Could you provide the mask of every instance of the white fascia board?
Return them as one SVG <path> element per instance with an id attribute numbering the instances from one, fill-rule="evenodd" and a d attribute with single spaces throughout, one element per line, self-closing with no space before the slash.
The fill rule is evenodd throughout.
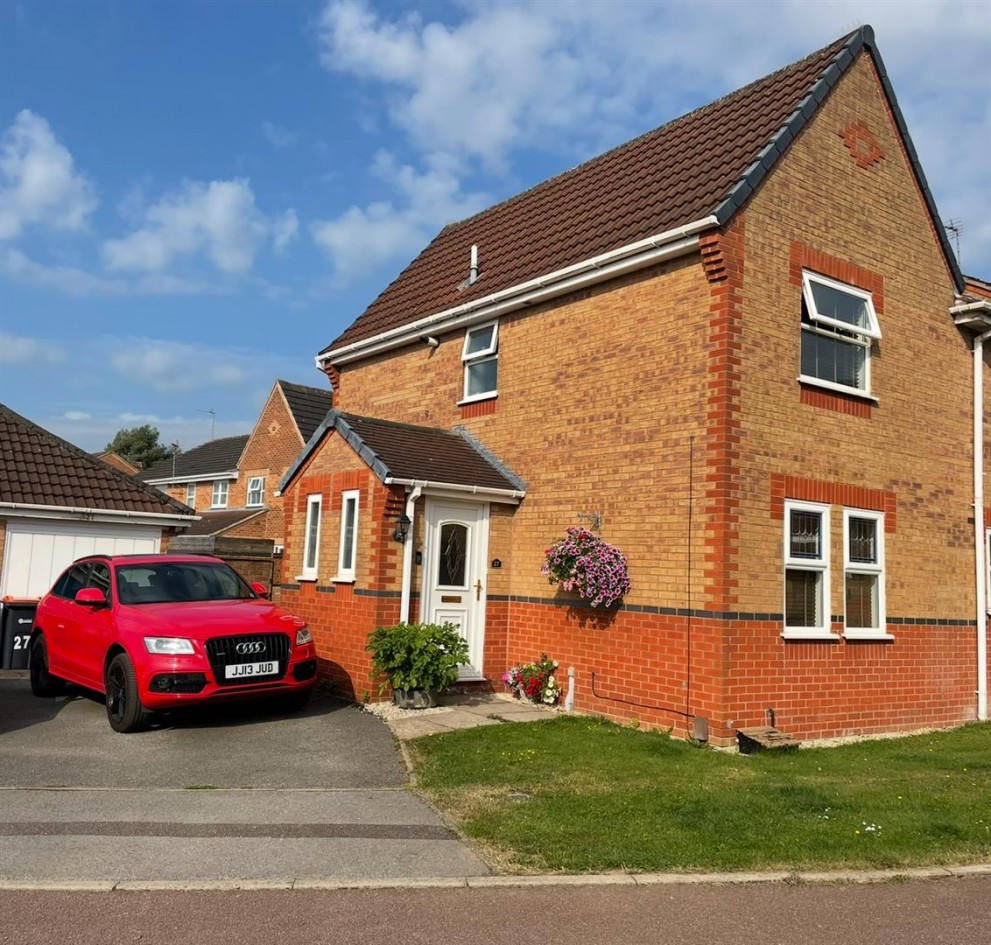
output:
<path id="1" fill-rule="evenodd" d="M 239 476 L 238 470 L 234 470 L 222 471 L 214 473 L 202 474 L 195 476 L 188 476 L 178 475 L 171 477 L 154 479 L 140 480 L 147 485 L 153 485 L 210 482 L 222 479 L 237 480 Z"/>
<path id="2" fill-rule="evenodd" d="M 187 527 L 195 521 L 200 521 L 201 515 L 193 515 L 116 510 L 96 509 L 76 507 L 36 505 L 12 502 L 0 502 L 0 514 L 7 514 L 11 517 L 61 520 L 139 524 L 149 525 Z"/>
<path id="3" fill-rule="evenodd" d="M 527 494 L 523 490 L 501 489 L 477 486 L 430 481 L 406 479 L 387 477 L 384 481 L 384 485 L 398 485 L 410 488 L 419 488 L 423 493 L 438 496 L 446 495 L 457 498 L 463 498 L 471 496 L 507 504 L 517 504 Z"/>
<path id="4" fill-rule="evenodd" d="M 441 332 L 491 319 L 526 306 L 536 304 L 576 289 L 615 278 L 626 273 L 695 251 L 699 243 L 698 232 L 719 226 L 715 215 L 617 249 L 479 299 L 451 308 L 315 357 L 315 363 L 321 371 L 326 363 L 343 364 L 375 355 L 414 341 L 427 330 Z"/>
<path id="5" fill-rule="evenodd" d="M 950 313 L 954 318 L 954 322 L 956 326 L 980 332 L 991 328 L 991 300 L 980 300 L 972 302 L 963 302 L 950 308 Z"/>

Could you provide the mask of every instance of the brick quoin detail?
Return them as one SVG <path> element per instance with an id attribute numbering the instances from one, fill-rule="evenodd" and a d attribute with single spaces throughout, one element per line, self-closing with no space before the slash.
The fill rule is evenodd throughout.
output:
<path id="1" fill-rule="evenodd" d="M 740 406 L 742 335 L 741 319 L 744 274 L 745 214 L 741 213 L 726 232 L 706 234 L 699 238 L 703 267 L 710 285 L 709 338 L 707 374 L 705 468 L 705 500 L 709 524 L 706 530 L 704 561 L 707 604 L 716 610 L 731 610 L 738 600 L 735 556 L 738 550 L 739 496 L 734 481 L 739 466 L 741 433 Z"/>
<path id="2" fill-rule="evenodd" d="M 826 409 L 852 416 L 872 419 L 872 404 L 858 397 L 837 392 L 826 391 L 803 385 L 801 389 L 801 404 Z"/>
<path id="3" fill-rule="evenodd" d="M 815 502 L 852 508 L 867 509 L 885 513 L 885 531 L 891 533 L 897 531 L 897 496 L 894 492 L 841 483 L 802 478 L 774 473 L 771 477 L 771 517 L 775 520 L 783 520 L 785 499 Z"/>
<path id="4" fill-rule="evenodd" d="M 462 405 L 460 409 L 460 415 L 461 419 L 467 419 L 495 414 L 498 402 L 496 398 Z"/>
<path id="5" fill-rule="evenodd" d="M 802 270 L 808 269 L 838 281 L 846 283 L 871 293 L 874 307 L 879 316 L 884 315 L 884 277 L 867 269 L 825 253 L 811 246 L 793 240 L 790 247 L 789 278 L 792 285 L 798 286 L 802 285 Z"/>
<path id="6" fill-rule="evenodd" d="M 327 363 L 324 369 L 330 383 L 332 391 L 332 406 L 336 408 L 339 404 L 340 372 L 334 365 Z"/>
<path id="7" fill-rule="evenodd" d="M 857 165 L 862 169 L 868 169 L 883 160 L 885 155 L 877 139 L 865 122 L 854 122 L 839 130 L 838 133 Z"/>

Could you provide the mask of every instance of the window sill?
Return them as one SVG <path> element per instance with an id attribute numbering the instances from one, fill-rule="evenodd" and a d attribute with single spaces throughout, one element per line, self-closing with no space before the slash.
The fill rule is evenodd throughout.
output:
<path id="1" fill-rule="evenodd" d="M 313 583 L 318 580 L 317 576 L 296 576 L 294 580 L 297 582 L 306 582 Z"/>
<path id="2" fill-rule="evenodd" d="M 498 392 L 496 391 L 465 398 L 457 402 L 455 406 L 463 406 L 495 399 L 498 397 Z"/>
<path id="3" fill-rule="evenodd" d="M 839 642 L 840 638 L 840 634 L 825 630 L 785 630 L 780 634 L 781 638 L 787 641 L 804 641 Z"/>
<path id="4" fill-rule="evenodd" d="M 331 583 L 338 584 L 354 584 L 357 579 L 353 576 L 344 576 L 338 575 L 330 578 Z"/>
<path id="5" fill-rule="evenodd" d="M 800 374 L 797 378 L 798 383 L 804 386 L 841 394 L 872 404 L 879 404 L 878 398 L 864 391 Z"/>
<path id="6" fill-rule="evenodd" d="M 889 642 L 895 640 L 895 636 L 889 633 L 870 630 L 851 630 L 849 629 L 844 631 L 843 635 L 846 640 L 853 641 L 870 641 Z"/>

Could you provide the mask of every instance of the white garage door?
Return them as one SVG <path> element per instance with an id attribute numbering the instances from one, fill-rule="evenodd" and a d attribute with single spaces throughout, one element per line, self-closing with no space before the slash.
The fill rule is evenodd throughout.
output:
<path id="1" fill-rule="evenodd" d="M 2 572 L 0 576 L 0 597 L 35 598 L 45 594 L 65 567 L 77 558 L 88 554 L 99 553 L 110 554 L 157 553 L 160 549 L 161 529 L 156 527 L 87 523 L 53 523 L 29 521 L 17 522 L 8 520 Z"/>

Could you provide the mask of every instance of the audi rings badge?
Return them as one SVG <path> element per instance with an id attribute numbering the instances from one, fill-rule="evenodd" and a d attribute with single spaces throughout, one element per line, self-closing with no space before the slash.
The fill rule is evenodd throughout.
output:
<path id="1" fill-rule="evenodd" d="M 240 655 L 259 654 L 265 652 L 266 647 L 263 641 L 255 642 L 243 642 L 236 644 L 234 648 L 236 653 Z"/>

